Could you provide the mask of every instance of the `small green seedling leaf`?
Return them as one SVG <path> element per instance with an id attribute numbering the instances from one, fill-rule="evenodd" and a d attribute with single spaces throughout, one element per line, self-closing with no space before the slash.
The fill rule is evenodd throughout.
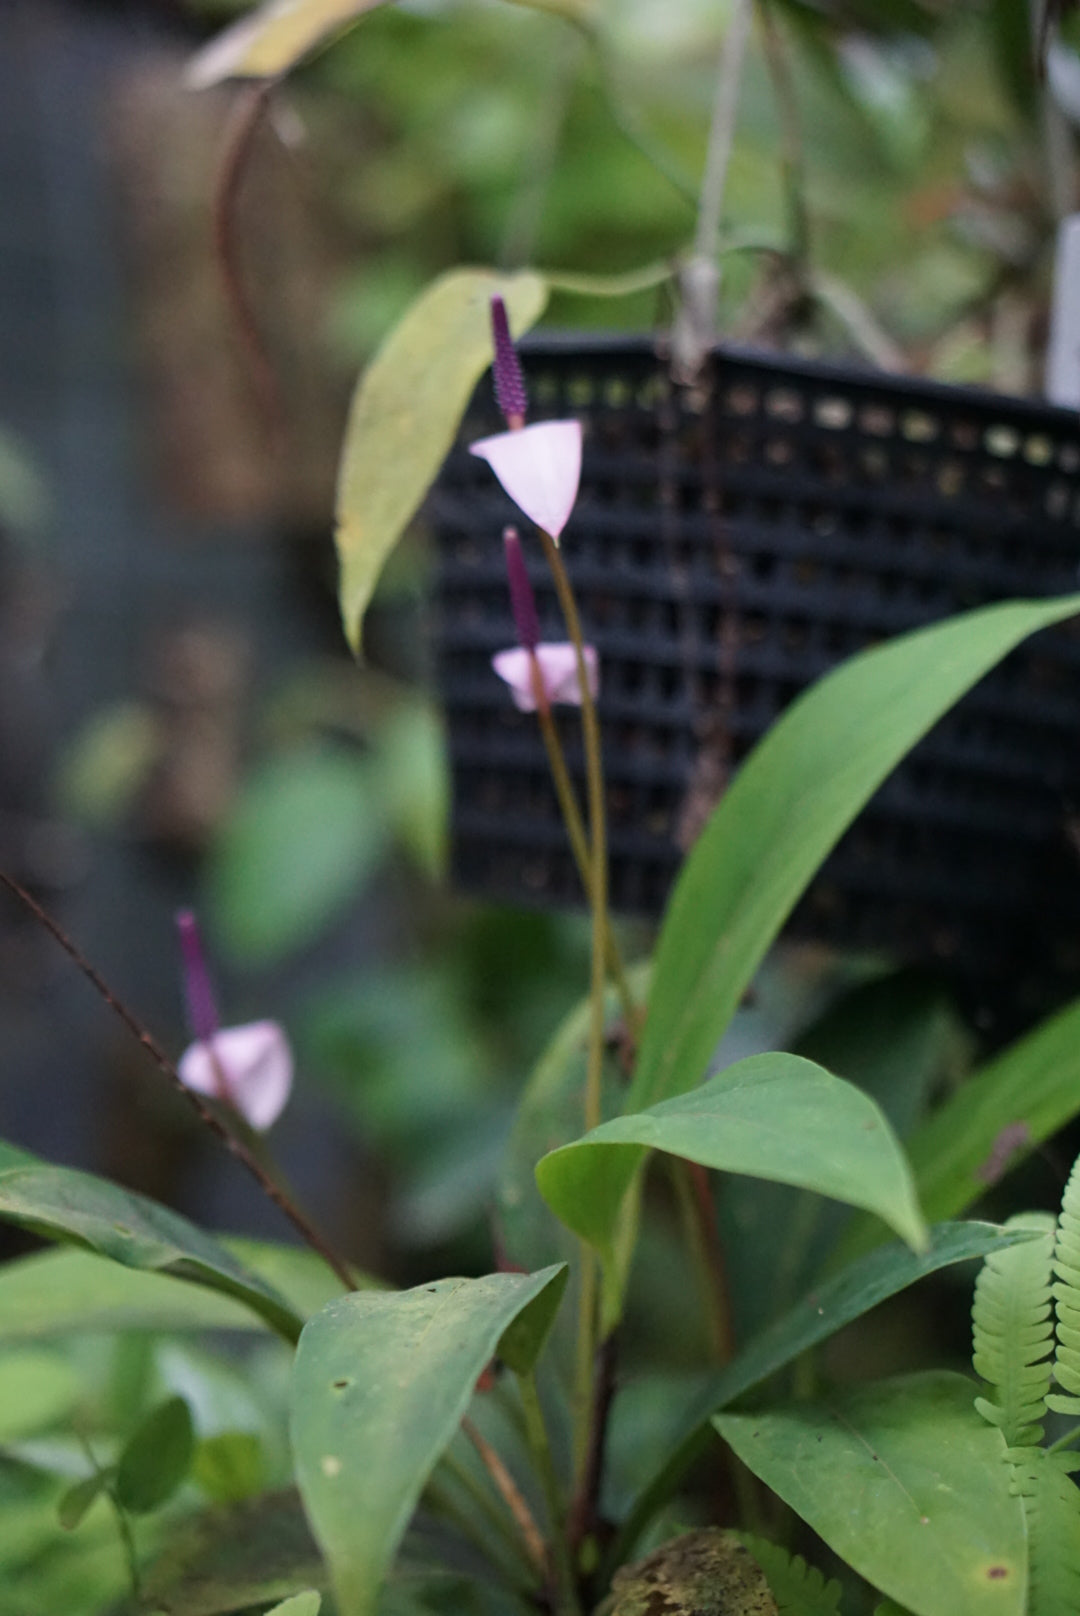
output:
<path id="1" fill-rule="evenodd" d="M 566 1269 L 560 1265 L 533 1275 L 495 1274 L 478 1280 L 449 1279 L 401 1293 L 357 1293 L 332 1302 L 303 1331 L 293 1371 L 290 1422 L 299 1486 L 312 1527 L 330 1566 L 341 1616 L 367 1616 L 375 1609 L 379 1589 L 428 1476 L 461 1422 L 481 1372 L 493 1357 L 508 1351 L 522 1367 L 531 1362 L 551 1321 L 553 1305 L 544 1292 L 565 1287 Z"/>
<path id="2" fill-rule="evenodd" d="M 918 1616 L 1020 1616 L 1025 1608 L 1027 1550 L 1021 1500 L 1011 1492 L 1002 1434 L 973 1415 L 974 1386 L 965 1376 L 933 1371 L 872 1384 L 816 1404 L 716 1417 L 715 1426 L 741 1460 L 866 1580 Z"/>
<path id="3" fill-rule="evenodd" d="M 426 494 L 454 440 L 462 416 L 479 378 L 491 362 L 490 299 L 495 293 L 504 297 L 513 334 L 525 332 L 542 314 L 548 297 L 546 282 L 537 273 L 498 274 L 487 269 L 461 269 L 442 276 L 425 291 L 386 340 L 362 376 L 350 409 L 337 492 L 337 546 L 340 565 L 339 598 L 345 634 L 354 651 L 359 651 L 363 618 L 384 564 Z"/>
<path id="4" fill-rule="evenodd" d="M 57 1506 L 59 1524 L 66 1532 L 77 1529 L 95 1502 L 107 1489 L 115 1473 L 112 1469 L 100 1471 L 75 1483 L 62 1494 Z"/>
<path id="5" fill-rule="evenodd" d="M 264 1486 L 266 1469 L 262 1446 L 257 1436 L 249 1432 L 230 1431 L 202 1440 L 196 1447 L 191 1467 L 192 1478 L 213 1501 L 226 1504 L 234 1503 L 256 1496 Z"/>
<path id="6" fill-rule="evenodd" d="M 268 79 L 282 76 L 328 39 L 382 4 L 384 0 L 270 0 L 226 29 L 195 55 L 187 69 L 186 80 L 189 89 L 204 89 L 231 78 Z"/>
<path id="7" fill-rule="evenodd" d="M 173 1396 L 150 1410 L 123 1448 L 116 1467 L 115 1495 L 119 1504 L 133 1514 L 150 1513 L 166 1502 L 186 1478 L 191 1465 L 195 1440 L 190 1411 L 185 1399 Z"/>

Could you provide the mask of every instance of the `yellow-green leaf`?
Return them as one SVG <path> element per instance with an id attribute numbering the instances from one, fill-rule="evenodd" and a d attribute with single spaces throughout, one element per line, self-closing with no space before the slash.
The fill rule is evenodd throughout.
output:
<path id="1" fill-rule="evenodd" d="M 283 75 L 331 35 L 382 4 L 384 0 L 271 0 L 232 25 L 197 53 L 187 69 L 187 84 L 194 89 L 206 88 L 230 78 L 272 79 Z"/>
<path id="2" fill-rule="evenodd" d="M 420 504 L 452 444 L 464 409 L 491 356 L 489 301 L 496 292 L 504 297 L 513 334 L 524 332 L 542 315 L 549 294 L 545 280 L 533 271 L 502 275 L 484 269 L 461 269 L 442 276 L 421 295 L 388 338 L 363 375 L 353 399 L 339 475 L 337 506 L 337 544 L 340 566 L 339 597 L 345 633 L 354 651 L 359 649 L 363 617 L 384 564 Z"/>

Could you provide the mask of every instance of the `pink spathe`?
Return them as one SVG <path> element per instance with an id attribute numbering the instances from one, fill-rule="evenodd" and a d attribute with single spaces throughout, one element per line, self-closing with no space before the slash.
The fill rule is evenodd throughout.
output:
<path id="1" fill-rule="evenodd" d="M 575 649 L 572 643 L 539 643 L 535 651 L 544 687 L 550 704 L 582 705 L 582 697 Z M 493 669 L 509 688 L 515 705 L 522 712 L 534 712 L 537 706 L 533 684 L 530 652 L 521 646 L 498 652 L 492 659 Z M 584 653 L 589 693 L 595 700 L 599 689 L 599 663 L 595 647 L 585 645 Z"/>
<path id="2" fill-rule="evenodd" d="M 560 420 L 539 423 L 480 440 L 471 445 L 471 452 L 487 461 L 507 494 L 530 519 L 557 542 L 571 515 L 579 488 L 582 458 L 582 434 L 580 421 Z"/>
<path id="3" fill-rule="evenodd" d="M 290 1045 L 280 1024 L 267 1020 L 223 1029 L 209 1041 L 197 1041 L 188 1048 L 177 1065 L 180 1078 L 188 1088 L 231 1105 L 257 1132 L 267 1130 L 281 1113 L 289 1097 L 293 1079 L 293 1059 Z"/>

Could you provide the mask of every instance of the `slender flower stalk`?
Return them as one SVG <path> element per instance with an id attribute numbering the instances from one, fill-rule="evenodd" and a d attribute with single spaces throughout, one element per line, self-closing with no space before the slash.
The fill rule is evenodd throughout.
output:
<path id="1" fill-rule="evenodd" d="M 607 846 L 601 741 L 595 702 L 590 685 L 589 660 L 573 591 L 559 549 L 559 539 L 576 502 L 581 470 L 581 427 L 578 421 L 547 422 L 525 427 L 524 414 L 513 407 L 524 400 L 524 386 L 516 393 L 516 373 L 511 368 L 507 350 L 512 347 L 502 311 L 493 303 L 493 342 L 498 363 L 497 390 L 504 390 L 510 431 L 472 445 L 472 452 L 487 460 L 507 493 L 537 526 L 575 656 L 585 749 L 591 881 L 586 885 L 592 912 L 592 951 L 589 1034 L 584 1109 L 586 1131 L 597 1127 L 601 1120 L 605 1017 L 607 910 Z M 595 1392 L 593 1377 L 599 1326 L 599 1274 L 595 1251 L 583 1242 L 580 1263 L 579 1324 L 575 1376 L 575 1471 L 579 1481 L 585 1474 Z"/>
<path id="2" fill-rule="evenodd" d="M 561 1497 L 545 1421 L 534 1374 L 529 1373 L 518 1377 L 527 1441 L 544 1497 L 548 1520 L 551 1569 L 555 1592 L 555 1609 L 558 1616 L 580 1616 L 581 1610 L 566 1530 L 566 1511 Z"/>

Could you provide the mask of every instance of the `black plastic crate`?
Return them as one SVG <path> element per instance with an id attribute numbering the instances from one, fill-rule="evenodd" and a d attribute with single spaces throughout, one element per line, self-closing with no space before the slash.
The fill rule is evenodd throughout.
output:
<path id="1" fill-rule="evenodd" d="M 562 542 L 589 639 L 599 648 L 614 908 L 657 915 L 686 847 L 747 751 L 799 691 L 840 660 L 891 635 L 997 599 L 1055 595 L 1077 588 L 1080 557 L 1080 429 L 1073 413 L 979 392 L 722 349 L 717 351 L 704 403 L 672 386 L 664 360 L 645 339 L 536 339 L 522 347 L 534 419 L 574 414 L 585 426 L 581 497 Z M 1072 819 L 1080 796 L 1080 638 L 1075 624 L 1040 634 L 972 692 L 903 763 L 846 836 L 791 920 L 790 932 L 843 946 L 881 948 L 906 961 L 953 960 L 971 977 L 1080 975 L 1080 861 Z M 516 514 L 489 471 L 465 446 L 499 426 L 488 379 L 480 385 L 431 503 L 438 540 L 438 652 L 453 768 L 453 868 L 462 887 L 493 898 L 561 906 L 582 901 L 533 716 L 518 714 L 489 666 L 492 652 L 514 643 L 499 533 Z M 541 556 L 521 521 L 545 638 L 566 638 Z M 578 716 L 562 709 L 559 720 L 574 772 L 582 780 Z"/>

